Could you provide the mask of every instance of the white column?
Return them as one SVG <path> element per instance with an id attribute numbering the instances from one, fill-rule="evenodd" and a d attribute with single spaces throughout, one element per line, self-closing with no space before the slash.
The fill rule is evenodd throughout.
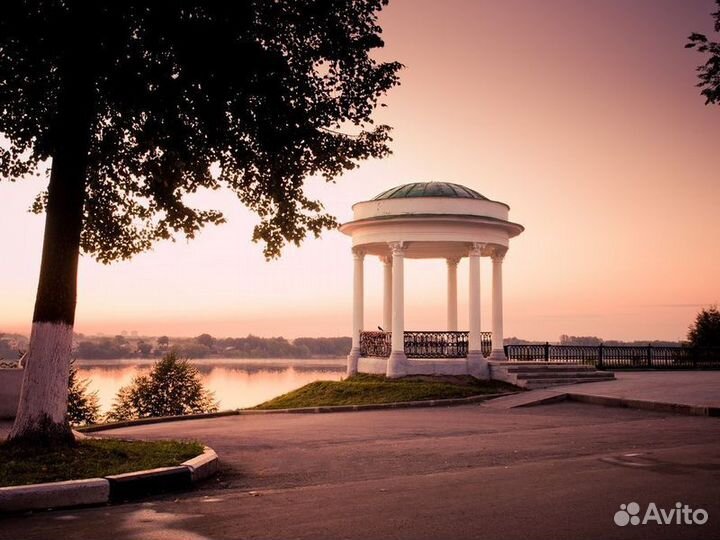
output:
<path id="1" fill-rule="evenodd" d="M 393 264 L 392 283 L 392 352 L 404 352 L 404 249 L 401 242 L 391 244 Z"/>
<path id="2" fill-rule="evenodd" d="M 384 266 L 384 281 L 383 310 L 382 327 L 386 332 L 390 332 L 392 329 L 392 289 L 393 291 L 392 282 L 393 279 L 392 274 L 392 256 L 386 256 L 381 258 Z"/>
<path id="3" fill-rule="evenodd" d="M 347 360 L 347 376 L 357 373 L 357 366 L 360 353 L 360 334 L 363 328 L 364 322 L 364 252 L 360 249 L 354 247 L 352 251 L 353 255 L 353 321 L 352 348 Z"/>
<path id="4" fill-rule="evenodd" d="M 484 248 L 484 244 L 474 243 L 469 251 L 469 329 L 467 367 L 469 374 L 481 379 L 488 379 L 490 376 L 488 361 L 483 357 L 481 349 L 481 309 L 480 286 L 480 259 Z"/>
<path id="5" fill-rule="evenodd" d="M 447 278 L 447 331 L 458 331 L 457 304 L 457 269 L 459 261 L 459 258 L 447 258 L 447 265 L 448 269 Z"/>
<path id="6" fill-rule="evenodd" d="M 482 250 L 482 244 L 474 244 L 469 253 L 469 352 L 481 352 L 481 314 L 480 269 L 480 261 Z"/>
<path id="7" fill-rule="evenodd" d="M 404 349 L 404 253 L 405 247 L 403 242 L 394 242 L 389 244 L 392 251 L 392 331 L 391 354 L 388 359 L 386 375 L 390 378 L 394 378 L 402 376 L 406 374 L 406 370 L 405 363 L 406 357 Z"/>
<path id="8" fill-rule="evenodd" d="M 502 265 L 504 256 L 504 252 L 496 251 L 492 256 L 492 283 L 493 287 L 492 300 L 492 351 L 490 357 L 493 360 L 506 360 L 503 345 L 503 302 Z"/>

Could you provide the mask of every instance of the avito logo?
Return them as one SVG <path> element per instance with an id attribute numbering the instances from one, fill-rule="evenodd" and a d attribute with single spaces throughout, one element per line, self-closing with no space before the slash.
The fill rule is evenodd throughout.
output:
<path id="1" fill-rule="evenodd" d="M 649 503 L 641 519 L 641 512 L 641 508 L 639 504 L 635 502 L 631 502 L 628 504 L 620 504 L 620 510 L 615 513 L 614 518 L 615 524 L 619 526 L 634 525 L 644 525 L 650 523 L 654 523 L 664 525 L 702 525 L 706 523 L 709 517 L 707 511 L 700 508 L 696 509 L 692 509 L 689 505 L 677 502 L 674 507 L 668 510 L 659 507 L 653 502 Z"/>

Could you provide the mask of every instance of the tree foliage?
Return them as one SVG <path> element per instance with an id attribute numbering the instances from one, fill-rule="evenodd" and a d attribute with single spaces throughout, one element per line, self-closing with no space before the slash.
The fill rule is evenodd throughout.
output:
<path id="1" fill-rule="evenodd" d="M 206 333 L 204 333 L 194 338 L 195 342 L 209 348 L 213 347 L 216 341 L 214 337 Z"/>
<path id="2" fill-rule="evenodd" d="M 595 336 L 573 336 L 564 334 L 560 336 L 559 343 L 561 345 L 575 345 L 592 346 L 596 346 L 600 345 L 604 341 L 600 338 Z"/>
<path id="3" fill-rule="evenodd" d="M 217 411 L 218 407 L 212 393 L 205 389 L 200 379 L 198 370 L 185 359 L 179 359 L 172 351 L 155 364 L 149 374 L 135 377 L 130 385 L 121 388 L 117 395 L 112 409 L 108 415 L 108 419 L 115 421 L 138 418 L 184 415 Z"/>
<path id="4" fill-rule="evenodd" d="M 716 306 L 711 306 L 701 310 L 697 315 L 694 322 L 689 328 L 687 339 L 692 347 L 720 347 L 720 312 Z"/>
<path id="5" fill-rule="evenodd" d="M 70 368 L 70 373 L 68 383 L 68 409 L 67 414 L 69 423 L 73 425 L 92 424 L 98 421 L 100 413 L 100 406 L 97 391 L 89 392 L 89 380 L 79 380 L 76 367 L 73 363 Z"/>
<path id="6" fill-rule="evenodd" d="M 306 197 L 302 185 L 309 175 L 330 181 L 365 159 L 388 154 L 389 126 L 374 126 L 371 116 L 384 93 L 398 83 L 399 63 L 375 61 L 371 52 L 383 45 L 376 16 L 388 0 L 249 0 L 245 1 L 195 0 L 154 1 L 146 0 L 4 0 L 0 20 L 0 130 L 8 144 L 0 149 L 0 178 L 15 180 L 38 170 L 54 158 L 63 134 L 59 127 L 63 90 L 68 84 L 84 89 L 90 111 L 87 129 L 90 139 L 85 185 L 81 249 L 104 263 L 127 258 L 149 248 L 155 240 L 173 238 L 177 232 L 191 239 L 203 225 L 223 222 L 220 211 L 192 207 L 188 196 L 202 189 L 230 188 L 260 219 L 252 239 L 263 242 L 266 257 L 276 257 L 286 242 L 298 243 L 308 234 L 317 234 L 336 223 L 319 202 Z M 39 212 L 46 208 L 47 194 L 41 192 L 32 208 Z"/>
<path id="7" fill-rule="evenodd" d="M 250 358 L 306 358 L 310 356 L 310 351 L 306 346 L 293 343 L 282 337 L 276 337 L 264 338 L 252 335 L 242 338 L 227 338 L 218 340 L 217 346 L 223 350 L 223 354 L 231 357 Z M 347 348 L 342 354 L 346 354 Z"/>
<path id="8" fill-rule="evenodd" d="M 701 93 L 706 99 L 706 104 L 720 104 L 720 42 L 711 40 L 704 34 L 694 32 L 688 37 L 689 41 L 686 45 L 687 48 L 695 48 L 698 52 L 708 55 L 707 61 L 698 67 L 698 75 L 699 81 L 697 86 L 701 88 Z M 720 32 L 720 0 L 716 0 L 718 10 L 712 14 L 714 21 L 714 28 L 715 32 Z"/>
<path id="9" fill-rule="evenodd" d="M 84 359 L 109 359 L 126 358 L 132 356 L 130 348 L 126 346 L 118 344 L 114 339 L 105 337 L 94 339 L 86 339 L 78 342 L 75 354 L 77 358 Z"/>
<path id="10" fill-rule="evenodd" d="M 152 350 L 152 344 L 148 343 L 143 340 L 139 340 L 136 345 L 137 353 L 144 357 L 146 357 L 151 354 Z"/>
<path id="11" fill-rule="evenodd" d="M 251 358 L 305 358 L 314 356 L 335 357 L 345 356 L 351 347 L 351 337 L 324 337 L 314 338 L 302 337 L 291 340 L 281 337 L 262 338 L 257 336 L 217 338 L 206 334 L 192 338 L 174 338 L 171 348 L 167 335 L 156 338 L 140 338 L 136 341 L 128 340 L 120 346 L 113 337 L 78 335 L 75 356 L 80 359 L 113 359 L 145 357 L 160 357 L 169 351 L 174 351 L 179 357 L 198 358 L 214 357 Z M 9 342 L 0 337 L 0 358 L 17 358 L 17 353 L 15 349 L 10 348 Z M 4 356 L 2 351 L 8 351 Z"/>
<path id="12" fill-rule="evenodd" d="M 324 337 L 314 338 L 301 337 L 293 340 L 293 344 L 297 347 L 306 347 L 311 356 L 345 356 L 351 348 L 352 338 L 348 337 L 336 337 L 322 338 Z"/>

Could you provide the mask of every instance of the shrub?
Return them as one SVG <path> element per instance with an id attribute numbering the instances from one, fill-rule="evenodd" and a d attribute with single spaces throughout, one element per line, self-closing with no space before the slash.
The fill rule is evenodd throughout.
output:
<path id="1" fill-rule="evenodd" d="M 691 346 L 696 347 L 720 347 L 720 312 L 716 306 L 710 306 L 709 308 L 703 309 L 698 313 L 694 322 L 689 328 L 688 337 Z"/>
<path id="2" fill-rule="evenodd" d="M 108 420 L 117 421 L 138 418 L 169 416 L 214 412 L 219 409 L 213 394 L 205 389 L 200 379 L 198 370 L 185 359 L 179 359 L 175 353 L 171 351 L 155 364 L 149 374 L 135 377 L 130 385 L 120 389 L 117 395 L 112 409 L 108 415 Z"/>
<path id="3" fill-rule="evenodd" d="M 78 380 L 77 369 L 73 363 L 71 364 L 68 385 L 68 410 L 67 412 L 68 420 L 71 425 L 91 424 L 98 422 L 100 408 L 97 391 L 91 393 L 88 389 L 89 382 L 86 379 L 82 380 Z"/>

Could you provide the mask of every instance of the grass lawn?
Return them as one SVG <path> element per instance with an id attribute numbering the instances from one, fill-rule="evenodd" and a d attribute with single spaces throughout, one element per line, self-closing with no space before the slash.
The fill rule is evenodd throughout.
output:
<path id="1" fill-rule="evenodd" d="M 76 446 L 52 449 L 0 444 L 0 487 L 7 486 L 89 478 L 161 467 L 178 465 L 185 461 L 202 453 L 204 445 L 194 442 L 162 441 L 128 441 L 108 439 L 90 439 L 79 441 Z"/>
<path id="2" fill-rule="evenodd" d="M 521 389 L 500 381 L 482 381 L 469 376 L 446 376 L 442 377 L 420 376 L 407 377 L 399 379 L 389 379 L 380 375 L 358 374 L 341 381 L 317 381 L 258 405 L 253 409 L 275 409 L 343 405 L 379 404 L 386 403 L 467 397 L 471 396 L 516 391 Z"/>

